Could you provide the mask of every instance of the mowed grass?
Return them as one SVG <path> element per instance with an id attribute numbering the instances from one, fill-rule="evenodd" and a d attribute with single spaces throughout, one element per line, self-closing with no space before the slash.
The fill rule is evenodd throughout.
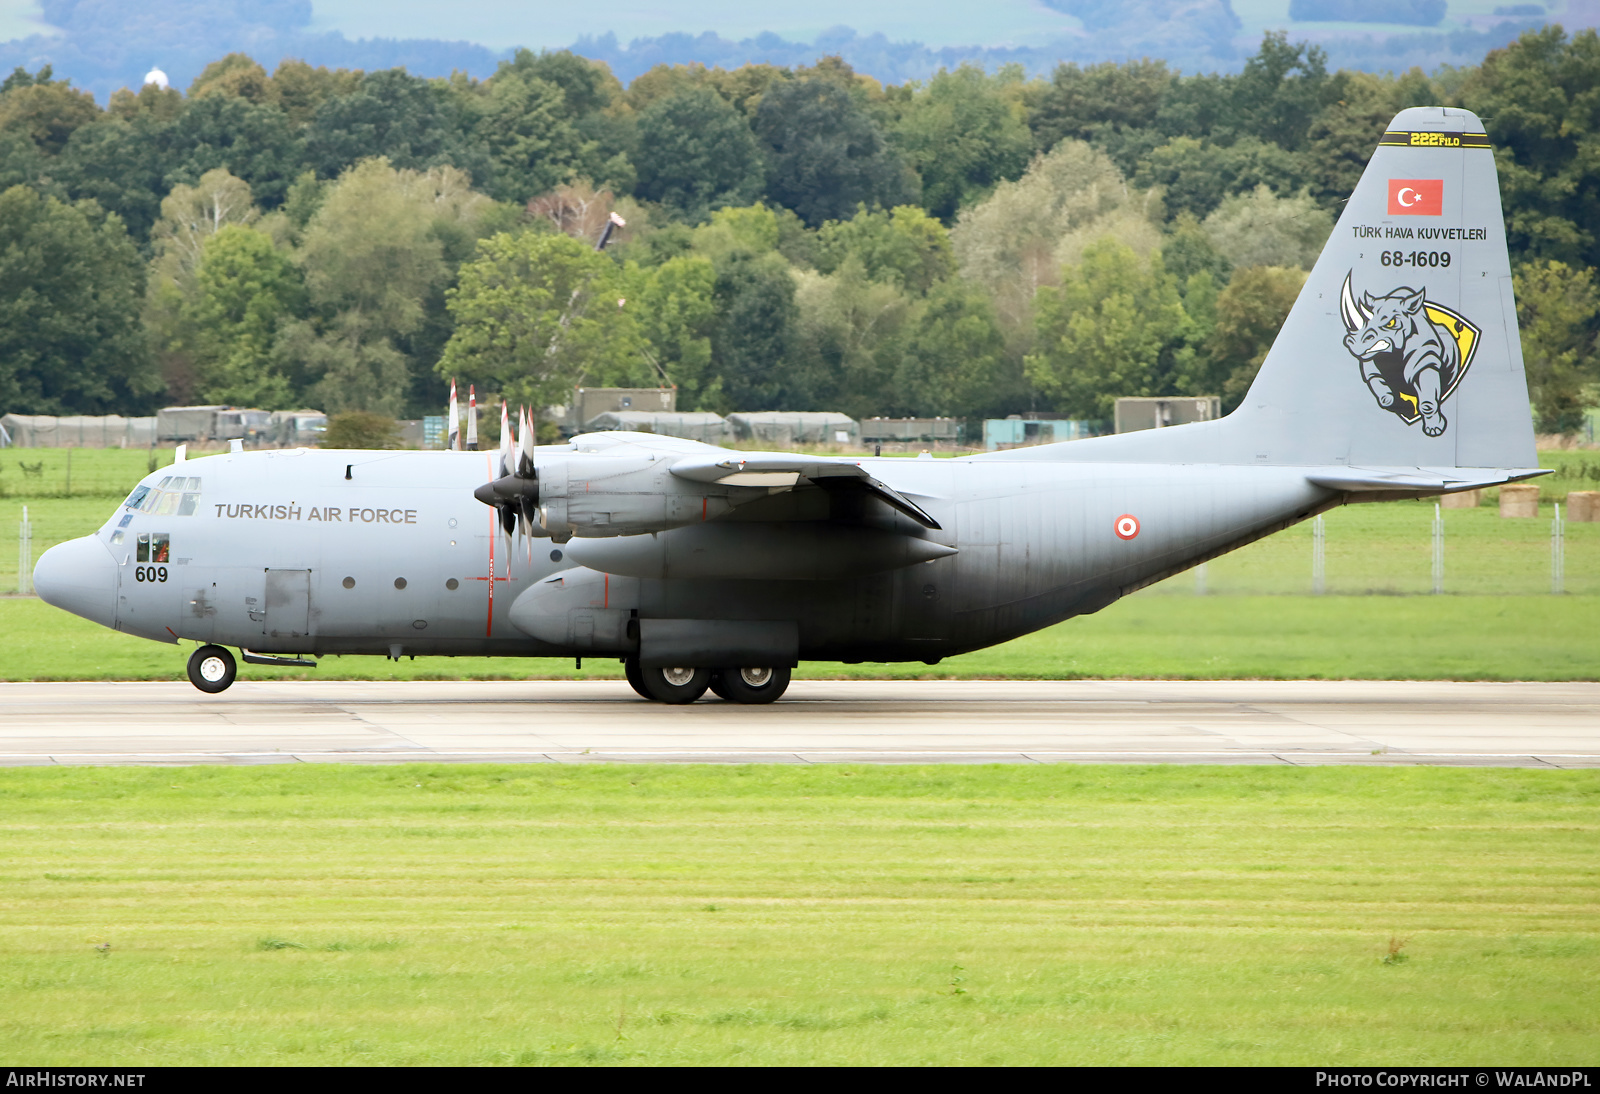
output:
<path id="1" fill-rule="evenodd" d="M 0 905 L 0 1052 L 12 1065 L 321 1064 L 999 1064 L 1585 1065 L 1598 1042 L 1600 773 L 1544 770 L 1031 766 L 1027 767 L 327 766 L 264 768 L 0 770 L 4 898 Z"/>
<path id="2" fill-rule="evenodd" d="M 1094 678 L 1600 680 L 1600 597 L 1334 597 L 1251 596 L 1169 597 L 1144 592 L 1101 611 L 986 650 L 949 658 L 936 665 L 806 662 L 794 671 L 796 679 L 1090 679 Z M 29 598 L 0 598 L 0 680 L 183 680 L 192 644 L 162 644 L 114 632 Z M 621 664 L 613 658 L 586 658 L 579 670 L 569 658 L 421 658 L 394 663 L 378 656 L 329 657 L 310 670 L 240 664 L 242 680 L 622 679 Z"/>

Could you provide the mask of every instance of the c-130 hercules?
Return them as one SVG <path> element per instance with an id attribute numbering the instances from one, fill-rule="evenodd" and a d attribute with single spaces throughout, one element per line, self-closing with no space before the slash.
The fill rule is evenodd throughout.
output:
<path id="1" fill-rule="evenodd" d="M 534 449 L 526 419 L 517 445 L 505 428 L 500 452 L 284 451 L 222 454 L 183 462 L 147 477 L 98 533 L 52 547 L 36 565 L 34 584 L 46 602 L 124 632 L 169 642 L 197 640 L 189 677 L 202 691 L 221 692 L 235 679 L 234 646 L 251 662 L 339 654 L 619 657 L 639 694 L 668 703 L 694 702 L 709 688 L 727 700 L 756 704 L 779 698 L 799 660 L 937 662 L 1103 608 L 1131 592 L 1344 503 L 1414 498 L 1532 478 L 1537 469 L 1494 160 L 1479 118 L 1461 109 L 1403 110 L 1389 126 L 1241 407 L 1218 421 L 950 459 L 855 459 L 740 451 L 640 433 L 594 433 Z"/>

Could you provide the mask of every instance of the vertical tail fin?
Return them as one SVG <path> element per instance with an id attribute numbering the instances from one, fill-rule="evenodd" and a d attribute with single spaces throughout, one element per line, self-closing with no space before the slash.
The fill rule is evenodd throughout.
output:
<path id="1" fill-rule="evenodd" d="M 1482 123 L 1468 110 L 1417 107 L 1397 114 L 1381 141 L 1240 408 L 1226 420 L 1233 458 L 1273 464 L 1432 467 L 1530 468 L 1537 466 L 1495 163 Z"/>

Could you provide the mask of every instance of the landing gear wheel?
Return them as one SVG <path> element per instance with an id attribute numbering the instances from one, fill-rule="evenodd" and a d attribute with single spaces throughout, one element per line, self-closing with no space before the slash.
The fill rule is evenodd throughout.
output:
<path id="1" fill-rule="evenodd" d="M 764 704 L 773 702 L 780 698 L 790 684 L 791 670 L 787 667 L 754 666 L 750 667 L 720 669 L 717 674 L 721 689 L 718 693 L 728 700 L 748 704 Z"/>
<path id="2" fill-rule="evenodd" d="M 629 684 L 636 693 L 647 700 L 654 700 L 655 698 L 645 686 L 643 672 L 636 657 L 624 658 L 624 665 L 626 677 Z"/>
<path id="3" fill-rule="evenodd" d="M 195 650 L 187 664 L 188 676 L 194 686 L 203 692 L 212 694 L 219 693 L 229 688 L 236 678 L 237 666 L 234 656 L 225 648 L 215 645 L 205 645 Z"/>
<path id="4" fill-rule="evenodd" d="M 686 704 L 694 702 L 702 696 L 710 685 L 712 670 L 708 668 L 674 667 L 658 667 L 654 668 L 641 668 L 642 682 L 647 693 L 652 699 L 671 704 Z"/>

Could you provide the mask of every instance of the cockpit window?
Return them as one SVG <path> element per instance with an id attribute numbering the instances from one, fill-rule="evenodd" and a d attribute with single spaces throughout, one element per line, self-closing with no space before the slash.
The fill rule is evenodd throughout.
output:
<path id="1" fill-rule="evenodd" d="M 159 481 L 155 488 L 139 487 L 125 504 L 137 508 L 143 512 L 161 515 L 193 515 L 198 508 L 201 481 L 199 477 L 168 476 Z"/>
<path id="2" fill-rule="evenodd" d="M 140 508 L 141 504 L 151 489 L 148 485 L 139 485 L 132 492 L 124 503 L 125 507 L 136 509 Z"/>

